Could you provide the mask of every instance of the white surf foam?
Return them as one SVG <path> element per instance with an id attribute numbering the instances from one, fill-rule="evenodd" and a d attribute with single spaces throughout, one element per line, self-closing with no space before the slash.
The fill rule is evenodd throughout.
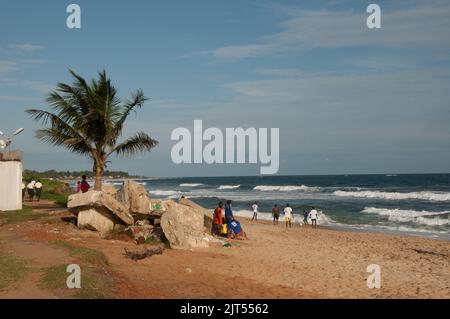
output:
<path id="1" fill-rule="evenodd" d="M 181 187 L 196 187 L 204 185 L 205 184 L 199 183 L 183 183 L 178 185 Z"/>
<path id="2" fill-rule="evenodd" d="M 348 197 L 371 198 L 376 198 L 392 200 L 396 200 L 415 199 L 433 201 L 450 201 L 450 193 L 424 192 L 413 192 L 407 193 L 393 192 L 371 191 L 339 191 L 341 190 L 333 192 L 333 195 L 343 197 Z"/>
<path id="3" fill-rule="evenodd" d="M 236 189 L 240 187 L 242 185 L 220 185 L 218 188 L 218 189 L 223 190 L 232 189 Z"/>
<path id="4" fill-rule="evenodd" d="M 413 223 L 431 226 L 436 226 L 449 225 L 449 216 L 442 218 L 436 216 L 442 215 L 446 215 L 450 214 L 450 211 L 430 212 L 432 211 L 418 211 L 410 210 L 392 209 L 371 207 L 367 207 L 361 211 L 362 213 L 379 214 L 377 215 L 387 216 L 389 221 L 400 222 L 411 222 Z M 435 216 L 433 217 L 426 217 L 424 216 Z"/>
<path id="5" fill-rule="evenodd" d="M 178 197 L 182 195 L 182 192 L 170 190 L 150 190 L 149 193 L 158 196 L 166 196 L 171 198 Z"/>
<path id="6" fill-rule="evenodd" d="M 298 191 L 311 192 L 316 191 L 320 188 L 316 187 L 311 187 L 303 185 L 299 186 L 288 185 L 284 186 L 272 185 L 258 185 L 253 188 L 253 190 L 266 191 L 282 191 L 280 192 Z"/>

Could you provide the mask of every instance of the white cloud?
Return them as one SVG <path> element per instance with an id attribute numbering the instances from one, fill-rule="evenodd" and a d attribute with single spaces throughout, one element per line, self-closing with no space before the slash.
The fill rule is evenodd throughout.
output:
<path id="1" fill-rule="evenodd" d="M 21 68 L 20 63 L 19 63 L 15 61 L 0 60 L 0 74 L 4 74 L 16 71 L 20 69 Z"/>
<path id="2" fill-rule="evenodd" d="M 14 50 L 28 53 L 45 49 L 45 47 L 41 45 L 35 45 L 27 43 L 23 43 L 21 44 L 11 44 L 8 46 L 9 48 Z"/>
<path id="3" fill-rule="evenodd" d="M 32 97 L 19 96 L 5 95 L 0 95 L 0 101 L 11 102 L 38 102 L 42 100 L 40 98 Z"/>
<path id="4" fill-rule="evenodd" d="M 45 94 L 48 93 L 54 89 L 54 85 L 41 81 L 19 80 L 18 79 L 4 78 L 5 79 L 0 79 L 0 83 L 4 84 L 6 86 L 12 87 L 27 88 L 31 89 L 37 92 Z"/>
<path id="5" fill-rule="evenodd" d="M 450 29 L 450 3 L 438 3 L 433 6 L 424 5 L 414 6 L 405 4 L 402 9 L 390 10 L 382 10 L 382 28 L 374 30 L 366 27 L 367 12 L 343 11 L 331 11 L 321 10 L 317 11 L 291 10 L 288 18 L 279 25 L 281 32 L 264 35 L 252 43 L 225 46 L 211 50 L 209 54 L 218 59 L 228 59 L 232 60 L 259 57 L 277 54 L 282 54 L 318 48 L 334 48 L 364 46 L 383 46 L 401 48 L 415 48 L 419 47 L 450 48 L 450 41 L 448 41 L 448 33 Z"/>

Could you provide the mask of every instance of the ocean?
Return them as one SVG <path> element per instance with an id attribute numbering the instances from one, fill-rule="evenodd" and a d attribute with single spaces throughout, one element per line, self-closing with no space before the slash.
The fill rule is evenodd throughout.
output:
<path id="1" fill-rule="evenodd" d="M 439 174 L 405 175 L 388 174 L 382 175 L 286 176 L 226 177 L 163 178 L 139 180 L 148 190 L 152 198 L 177 198 L 184 196 L 209 209 L 213 210 L 219 201 L 232 200 L 236 216 L 252 217 L 251 205 L 257 200 L 259 207 L 259 219 L 272 220 L 271 210 L 275 203 L 282 209 L 288 202 L 294 211 L 294 221 L 299 222 L 304 218 L 300 215 L 304 209 L 309 209 L 313 206 L 320 211 L 318 223 L 320 225 L 358 230 L 415 235 L 450 240 L 449 228 L 450 200 L 450 174 Z"/>

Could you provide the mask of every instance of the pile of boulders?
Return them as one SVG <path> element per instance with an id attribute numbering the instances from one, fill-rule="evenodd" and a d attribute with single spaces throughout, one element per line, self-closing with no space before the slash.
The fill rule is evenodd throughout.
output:
<path id="1" fill-rule="evenodd" d="M 103 185 L 102 191 L 89 191 L 85 193 L 79 193 L 69 196 L 68 203 L 68 208 L 77 218 L 78 227 L 99 231 L 104 236 L 116 232 L 124 232 L 138 244 L 160 241 L 168 243 L 172 248 L 187 249 L 198 247 L 208 247 L 208 243 L 220 241 L 211 235 L 212 223 L 212 214 L 204 208 L 185 198 L 181 198 L 179 202 L 172 200 L 151 200 L 146 189 L 134 181 L 126 180 L 118 191 L 113 185 Z"/>

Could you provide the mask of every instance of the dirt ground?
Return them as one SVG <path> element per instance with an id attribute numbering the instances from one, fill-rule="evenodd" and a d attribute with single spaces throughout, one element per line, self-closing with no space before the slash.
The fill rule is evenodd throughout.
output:
<path id="1" fill-rule="evenodd" d="M 231 248 L 216 244 L 209 248 L 189 251 L 166 249 L 162 255 L 155 255 L 139 261 L 133 261 L 124 256 L 124 248 L 135 249 L 136 245 L 131 241 L 115 239 L 102 239 L 97 232 L 77 229 L 71 214 L 49 202 L 32 203 L 33 210 L 45 214 L 43 218 L 0 225 L 0 258 L 14 258 L 21 261 L 26 267 L 26 271 L 15 279 L 0 287 L 0 298 L 432 298 L 450 298 L 450 242 L 429 239 L 378 234 L 340 231 L 321 228 L 297 227 L 286 230 L 282 224 L 275 226 L 268 222 L 252 222 L 242 219 L 242 224 L 250 240 L 230 240 Z M 68 289 L 65 285 L 66 278 L 69 274 L 59 270 L 72 263 L 81 265 L 81 289 Z M 371 274 L 366 271 L 369 264 L 378 264 L 381 268 L 381 288 L 368 289 L 366 279 Z"/>

